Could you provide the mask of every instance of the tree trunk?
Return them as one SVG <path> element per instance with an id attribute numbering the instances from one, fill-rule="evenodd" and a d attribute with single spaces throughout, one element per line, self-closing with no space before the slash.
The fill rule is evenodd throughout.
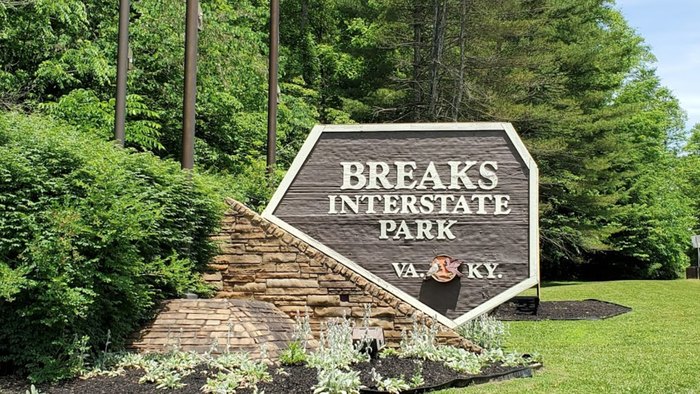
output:
<path id="1" fill-rule="evenodd" d="M 456 122 L 460 120 L 461 106 L 464 90 L 465 59 L 466 55 L 465 51 L 466 41 L 467 6 L 467 0 L 461 0 L 460 25 L 460 34 L 459 38 L 460 52 L 460 60 L 458 77 L 457 94 L 455 95 L 455 99 L 453 111 L 453 120 Z"/>
<path id="2" fill-rule="evenodd" d="M 435 4 L 434 23 L 431 62 L 430 91 L 429 114 L 431 120 L 436 120 L 438 115 L 439 85 L 440 68 L 444 47 L 444 43 L 446 20 L 447 13 L 446 12 L 447 0 L 435 0 Z"/>
<path id="3" fill-rule="evenodd" d="M 414 96 L 413 113 L 414 111 L 414 121 L 419 121 L 421 117 L 421 109 L 423 102 L 422 88 L 420 83 L 421 53 L 421 42 L 422 38 L 421 33 L 422 22 L 421 7 L 421 1 L 416 1 L 413 12 L 413 74 Z"/>

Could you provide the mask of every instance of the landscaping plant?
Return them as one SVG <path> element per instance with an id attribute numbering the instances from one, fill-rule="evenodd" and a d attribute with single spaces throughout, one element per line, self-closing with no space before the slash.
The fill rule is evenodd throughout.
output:
<path id="1" fill-rule="evenodd" d="M 352 336 L 354 323 L 345 316 L 341 319 L 332 319 L 324 324 L 320 337 L 318 348 L 307 357 L 307 365 L 317 368 L 317 383 L 314 387 L 314 394 L 345 394 L 358 393 L 361 386 L 359 372 L 348 369 L 350 365 L 358 362 L 369 361 L 369 356 L 353 343 Z"/>
<path id="2" fill-rule="evenodd" d="M 121 149 L 47 118 L 14 114 L 0 114 L 0 278 L 0 363 L 13 369 L 30 373 L 32 381 L 53 381 L 80 373 L 88 356 L 103 349 L 107 340 L 117 349 L 148 318 L 159 300 L 189 291 L 208 293 L 199 275 L 217 249 L 210 238 L 219 223 L 223 209 L 223 200 L 212 180 L 194 173 L 183 173 L 175 162 L 161 160 L 150 154 Z"/>
<path id="3" fill-rule="evenodd" d="M 324 327 L 320 335 L 319 345 L 318 349 L 310 354 L 307 361 L 308 365 L 316 368 L 320 370 L 329 369 L 347 368 L 350 364 L 369 360 L 369 356 L 354 345 L 352 339 L 353 323 L 345 317 L 341 319 L 332 319 L 326 323 L 323 323 Z"/>
<path id="4" fill-rule="evenodd" d="M 508 336 L 508 325 L 487 314 L 483 314 L 471 320 L 470 320 L 457 328 L 457 332 L 474 343 L 483 348 L 501 348 Z"/>
<path id="5" fill-rule="evenodd" d="M 388 392 L 392 394 L 398 394 L 402 391 L 410 389 L 412 387 L 404 379 L 403 377 L 394 378 L 390 377 L 385 378 L 380 374 L 373 368 L 371 371 L 372 380 L 373 380 L 379 390 Z"/>
<path id="6" fill-rule="evenodd" d="M 140 369 L 145 372 L 138 381 L 139 384 L 153 384 L 156 389 L 175 389 L 184 387 L 183 378 L 194 373 L 202 373 L 207 375 L 207 382 L 199 389 L 204 393 L 235 393 L 236 389 L 243 388 L 252 388 L 256 390 L 259 383 L 272 381 L 272 378 L 268 370 L 268 366 L 264 361 L 267 356 L 263 353 L 259 359 L 255 360 L 246 352 L 232 352 L 214 356 L 209 353 L 200 354 L 175 348 L 164 354 L 156 353 L 141 354 L 133 353 L 105 353 L 99 358 L 100 363 L 91 370 L 85 373 L 80 377 L 85 379 L 101 376 L 115 377 L 124 374 L 126 369 Z"/>
<path id="7" fill-rule="evenodd" d="M 436 339 L 438 328 L 436 324 L 428 325 L 423 321 L 419 321 L 415 315 L 413 317 L 412 329 L 408 332 L 402 330 L 402 338 L 400 343 L 398 352 L 401 357 L 434 360 L 438 359 L 438 351 Z"/>
<path id="8" fill-rule="evenodd" d="M 330 369 L 319 369 L 317 376 L 318 380 L 317 384 L 312 388 L 314 389 L 313 394 L 357 394 L 362 386 L 360 380 L 358 371 L 329 368 Z"/>
<path id="9" fill-rule="evenodd" d="M 297 365 L 302 364 L 306 361 L 307 357 L 303 347 L 299 341 L 291 341 L 287 346 L 279 355 L 279 360 L 282 365 Z"/>
<path id="10" fill-rule="evenodd" d="M 307 355 L 308 339 L 312 337 L 311 332 L 310 321 L 308 313 L 301 315 L 298 311 L 297 313 L 292 336 L 293 340 L 289 342 L 286 348 L 279 354 L 279 360 L 282 365 L 295 365 L 304 363 L 307 359 Z"/>

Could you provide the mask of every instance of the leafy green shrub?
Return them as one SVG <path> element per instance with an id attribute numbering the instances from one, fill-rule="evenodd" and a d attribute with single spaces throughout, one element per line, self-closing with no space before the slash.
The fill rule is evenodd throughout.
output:
<path id="1" fill-rule="evenodd" d="M 414 388 L 423 386 L 425 383 L 423 376 L 423 365 L 419 360 L 415 360 L 415 365 L 416 367 L 410 379 L 409 383 L 410 387 Z"/>
<path id="2" fill-rule="evenodd" d="M 195 368 L 205 361 L 202 356 L 194 352 L 186 352 L 178 350 L 174 350 L 164 354 L 155 354 L 151 355 L 141 364 L 145 374 L 139 380 L 139 384 L 148 383 L 156 384 L 156 388 L 161 389 L 176 389 L 186 386 L 181 382 L 182 378 L 194 373 Z M 129 361 L 122 356 L 120 364 Z"/>
<path id="3" fill-rule="evenodd" d="M 340 369 L 329 368 L 331 369 L 319 369 L 317 376 L 318 381 L 316 385 L 313 386 L 313 394 L 355 394 L 359 393 L 362 386 L 358 371 L 347 371 Z"/>
<path id="4" fill-rule="evenodd" d="M 268 370 L 264 347 L 261 353 L 261 359 L 253 360 L 248 352 L 233 352 L 215 356 L 208 353 L 200 354 L 189 351 L 183 351 L 177 348 L 165 353 L 152 353 L 142 354 L 126 352 L 112 353 L 103 352 L 92 370 L 82 374 L 80 378 L 91 378 L 97 376 L 105 376 L 112 377 L 124 374 L 126 369 L 143 369 L 143 375 L 139 380 L 139 384 L 152 384 L 157 389 L 175 389 L 184 387 L 183 378 L 194 373 L 205 375 L 207 379 L 206 384 L 201 387 L 201 391 L 205 393 L 233 393 L 240 388 L 251 388 L 257 393 L 257 385 L 262 382 L 269 382 L 273 379 Z"/>
<path id="5" fill-rule="evenodd" d="M 295 317 L 294 330 L 293 328 L 292 338 L 294 342 L 298 342 L 301 346 L 304 353 L 307 351 L 309 338 L 313 338 L 310 323 L 310 318 L 307 310 L 302 316 L 298 311 Z"/>
<path id="6" fill-rule="evenodd" d="M 346 368 L 352 364 L 369 360 L 369 356 L 353 344 L 352 333 L 354 326 L 352 322 L 344 316 L 342 319 L 332 319 L 327 322 L 322 323 L 323 328 L 320 337 L 318 348 L 307 357 L 307 364 L 311 367 L 319 369 L 329 369 Z"/>
<path id="7" fill-rule="evenodd" d="M 305 362 L 307 357 L 303 345 L 298 341 L 291 341 L 288 345 L 279 355 L 279 360 L 282 365 L 296 365 L 301 364 Z"/>
<path id="8" fill-rule="evenodd" d="M 201 391 L 205 393 L 219 394 L 220 393 L 235 393 L 237 389 L 241 386 L 243 378 L 239 374 L 219 372 L 214 377 L 207 378 L 206 384 L 201 387 Z"/>
<path id="9" fill-rule="evenodd" d="M 354 324 L 344 315 L 342 319 L 332 319 L 327 322 L 322 323 L 322 331 L 320 335 L 319 345 L 316 350 L 307 356 L 307 365 L 317 369 L 317 383 L 313 388 L 313 394 L 345 394 L 360 393 L 361 384 L 358 371 L 349 370 L 349 365 L 360 362 L 369 361 L 369 355 L 353 344 L 352 335 Z M 308 317 L 305 322 L 301 320 L 301 329 L 308 328 Z"/>
<path id="10" fill-rule="evenodd" d="M 209 365 L 213 368 L 224 371 L 229 370 L 237 369 L 241 369 L 243 365 L 253 362 L 251 359 L 249 354 L 245 352 L 232 352 L 228 353 L 225 353 L 216 358 L 212 358 L 209 362 Z"/>
<path id="11" fill-rule="evenodd" d="M 439 361 L 448 367 L 460 373 L 477 374 L 481 368 L 481 363 L 479 358 L 476 354 L 461 348 L 444 345 L 439 345 L 436 340 L 438 332 L 438 328 L 436 324 L 428 326 L 425 320 L 420 321 L 414 317 L 413 324 L 410 332 L 402 332 L 402 338 L 397 351 L 386 350 L 382 351 L 382 356 L 386 357 L 396 354 L 400 357 L 426 360 Z"/>
<path id="12" fill-rule="evenodd" d="M 438 351 L 439 359 L 448 367 L 457 372 L 469 374 L 478 374 L 481 368 L 481 364 L 478 356 L 474 353 L 461 348 L 459 348 L 452 346 L 440 346 Z"/>
<path id="13" fill-rule="evenodd" d="M 236 187 L 240 189 L 242 196 L 241 202 L 244 203 L 252 209 L 258 212 L 262 212 L 272 196 L 275 189 L 283 177 L 284 171 L 276 169 L 271 182 L 268 176 L 266 164 L 265 160 L 259 159 L 250 159 L 250 165 L 243 168 L 242 172 L 235 176 Z"/>
<path id="14" fill-rule="evenodd" d="M 457 328 L 458 333 L 464 337 L 470 340 L 474 343 L 484 348 L 501 348 L 509 333 L 507 324 L 504 323 L 486 314 L 482 314 Z"/>
<path id="15" fill-rule="evenodd" d="M 56 380 L 76 373 L 87 351 L 76 338 L 88 337 L 87 349 L 98 350 L 111 330 L 111 343 L 119 348 L 144 319 L 151 317 L 152 309 L 158 300 L 188 291 L 207 292 L 197 272 L 203 269 L 217 249 L 209 237 L 218 226 L 223 208 L 223 199 L 211 178 L 182 172 L 177 163 L 161 160 L 150 154 L 118 149 L 111 143 L 98 140 L 43 117 L 6 114 L 0 116 L 0 285 L 0 363 L 31 373 L 34 381 Z"/>
<path id="16" fill-rule="evenodd" d="M 65 121 L 80 131 L 91 134 L 101 139 L 109 139 L 114 126 L 114 112 L 115 100 L 101 101 L 95 91 L 83 89 L 76 89 L 61 97 L 57 102 L 49 102 L 40 104 L 40 109 L 55 118 Z M 138 95 L 131 94 L 126 96 L 126 104 L 129 118 L 125 125 L 125 142 L 128 146 L 143 150 L 164 150 L 163 145 L 159 142 L 161 125 L 158 112 L 150 110 L 144 98 Z"/>
<path id="17" fill-rule="evenodd" d="M 400 357 L 426 359 L 435 361 L 439 359 L 438 346 L 436 340 L 438 329 L 436 323 L 429 326 L 423 321 L 418 321 L 414 315 L 413 320 L 412 328 L 410 332 L 402 331 L 402 337 L 399 348 Z"/>
<path id="18" fill-rule="evenodd" d="M 403 376 L 398 378 L 387 377 L 386 378 L 379 374 L 373 367 L 371 371 L 371 376 L 376 386 L 380 391 L 384 391 L 393 394 L 398 394 L 402 391 L 410 389 L 412 387 L 404 380 Z"/>

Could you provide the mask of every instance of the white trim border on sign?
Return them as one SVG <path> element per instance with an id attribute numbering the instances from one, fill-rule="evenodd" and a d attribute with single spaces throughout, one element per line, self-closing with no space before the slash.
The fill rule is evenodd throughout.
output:
<path id="1" fill-rule="evenodd" d="M 369 124 L 347 125 L 318 125 L 313 128 L 261 216 L 362 276 L 369 281 L 379 286 L 450 328 L 454 328 L 478 316 L 491 310 L 520 293 L 538 284 L 539 280 L 539 235 L 538 186 L 539 176 L 537 166 L 513 127 L 510 123 L 429 123 L 407 124 Z M 449 131 L 504 131 L 529 171 L 529 243 L 529 278 L 495 296 L 459 317 L 453 320 L 436 311 L 400 289 L 379 277 L 274 215 L 276 209 L 316 145 L 322 133 L 357 132 L 395 132 L 419 131 L 424 132 Z"/>

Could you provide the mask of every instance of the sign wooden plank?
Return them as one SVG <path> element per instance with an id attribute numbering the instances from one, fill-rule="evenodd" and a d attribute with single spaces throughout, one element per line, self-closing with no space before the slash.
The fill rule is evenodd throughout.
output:
<path id="1" fill-rule="evenodd" d="M 488 310 L 538 282 L 537 167 L 510 124 L 496 123 L 455 123 L 451 124 L 417 124 L 318 126 L 313 130 L 263 215 L 394 294 L 450 326 L 455 326 Z"/>

